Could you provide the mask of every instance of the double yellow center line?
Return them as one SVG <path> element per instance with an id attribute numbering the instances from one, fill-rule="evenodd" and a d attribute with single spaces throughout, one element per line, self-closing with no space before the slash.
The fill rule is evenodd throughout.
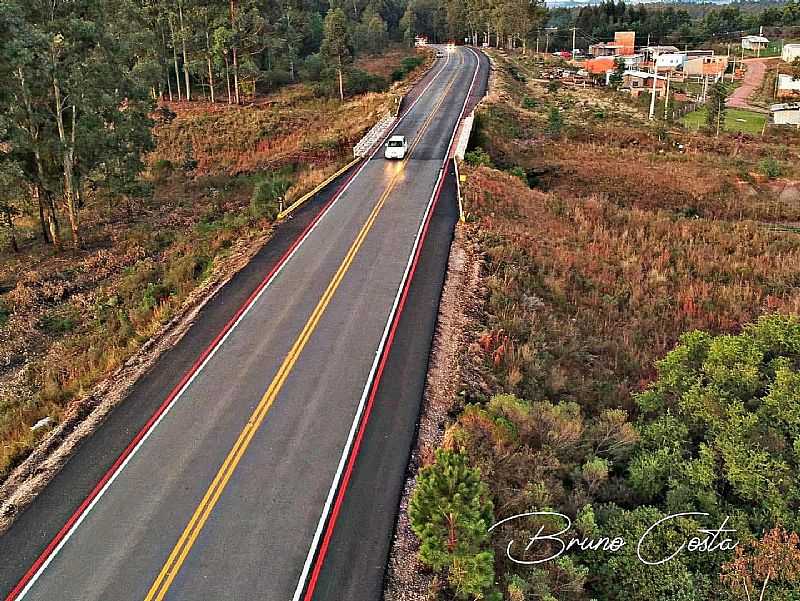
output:
<path id="1" fill-rule="evenodd" d="M 317 325 L 372 227 L 387 199 L 396 186 L 403 169 L 399 169 L 392 178 L 362 227 L 289 352 L 286 356 L 267 390 L 254 410 L 188 523 L 146 596 L 144 601 L 159 601 L 163 600 L 224 490 L 255 434 L 262 423 Z M 456 78 L 454 74 L 434 107 L 420 128 L 408 152 L 400 165 L 405 165 L 446 97 Z"/>

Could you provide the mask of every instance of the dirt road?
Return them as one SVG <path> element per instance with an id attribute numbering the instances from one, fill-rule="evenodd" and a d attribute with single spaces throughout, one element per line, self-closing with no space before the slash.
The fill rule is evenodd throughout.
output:
<path id="1" fill-rule="evenodd" d="M 765 75 L 769 58 L 757 58 L 755 59 L 745 59 L 746 70 L 742 84 L 736 89 L 728 99 L 726 103 L 726 107 L 738 108 L 760 112 L 765 112 L 765 109 L 751 105 L 748 100 L 761 85 Z"/>

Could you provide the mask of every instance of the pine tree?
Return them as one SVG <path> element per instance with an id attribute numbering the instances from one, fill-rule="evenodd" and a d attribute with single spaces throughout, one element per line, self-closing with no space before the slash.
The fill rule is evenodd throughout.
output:
<path id="1" fill-rule="evenodd" d="M 721 81 L 712 86 L 709 92 L 706 104 L 707 113 L 706 118 L 706 123 L 709 128 L 716 131 L 716 135 L 719 135 L 720 131 L 724 126 L 726 107 L 726 102 L 728 94 L 728 90 L 724 83 Z"/>
<path id="2" fill-rule="evenodd" d="M 490 548 L 488 529 L 493 522 L 493 508 L 486 485 L 481 480 L 479 470 L 468 467 L 465 455 L 439 449 L 433 464 L 422 469 L 418 477 L 415 491 L 410 502 L 409 512 L 412 528 L 421 541 L 420 556 L 421 561 L 435 570 L 446 570 L 449 584 L 459 597 L 464 599 L 484 593 L 494 582 L 494 555 Z"/>

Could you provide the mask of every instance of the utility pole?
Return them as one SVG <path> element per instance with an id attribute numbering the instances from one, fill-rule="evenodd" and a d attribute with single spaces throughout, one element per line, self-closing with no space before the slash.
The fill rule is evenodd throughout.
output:
<path id="1" fill-rule="evenodd" d="M 671 72 L 669 69 L 667 72 L 666 88 L 665 95 L 664 119 L 666 122 L 668 115 L 669 96 L 670 86 L 670 80 Z"/>
<path id="2" fill-rule="evenodd" d="M 655 115 L 655 109 L 657 86 L 657 63 L 658 53 L 657 51 L 653 53 L 653 83 L 651 95 L 651 99 L 649 113 L 649 119 L 654 121 Z"/>
<path id="3" fill-rule="evenodd" d="M 575 59 L 576 43 L 576 34 L 577 28 L 573 26 L 572 31 L 573 34 L 572 39 L 572 56 L 573 60 Z"/>

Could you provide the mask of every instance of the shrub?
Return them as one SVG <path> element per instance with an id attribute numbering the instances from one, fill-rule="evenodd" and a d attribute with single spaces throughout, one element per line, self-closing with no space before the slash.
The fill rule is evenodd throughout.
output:
<path id="1" fill-rule="evenodd" d="M 170 160 L 166 159 L 158 159 L 153 164 L 151 168 L 151 172 L 154 178 L 158 180 L 163 180 L 173 172 L 174 166 Z"/>
<path id="2" fill-rule="evenodd" d="M 537 104 L 537 100 L 533 98 L 526 96 L 522 99 L 522 104 L 523 108 L 528 109 L 532 109 L 536 108 Z"/>
<path id="3" fill-rule="evenodd" d="M 775 179 L 779 177 L 783 174 L 783 170 L 782 165 L 778 161 L 771 157 L 767 157 L 759 162 L 759 169 L 768 179 Z"/>
<path id="4" fill-rule="evenodd" d="M 644 415 L 641 444 L 631 466 L 631 482 L 644 498 L 664 500 L 670 512 L 694 506 L 721 518 L 735 510 L 748 515 L 754 530 L 782 523 L 793 529 L 800 527 L 798 516 L 800 505 L 795 479 L 800 467 L 798 436 L 800 426 L 800 317 L 772 314 L 760 318 L 756 324 L 748 325 L 741 334 L 713 336 L 699 330 L 683 335 L 677 347 L 658 363 L 658 379 L 636 399 Z"/>
<path id="5" fill-rule="evenodd" d="M 12 310 L 4 303 L 0 302 L 0 328 L 2 328 L 8 321 L 12 312 Z"/>
<path id="6" fill-rule="evenodd" d="M 322 78 L 323 64 L 319 54 L 312 54 L 305 58 L 301 67 L 301 76 L 304 80 L 316 82 Z"/>
<path id="7" fill-rule="evenodd" d="M 413 56 L 404 58 L 401 62 L 402 69 L 407 73 L 412 71 L 421 65 L 423 61 L 421 57 Z"/>
<path id="8" fill-rule="evenodd" d="M 291 184 L 291 180 L 286 174 L 278 173 L 274 173 L 269 175 L 261 177 L 256 181 L 251 198 L 250 207 L 251 214 L 255 217 L 265 217 L 270 220 L 275 220 L 280 209 L 280 202 L 284 199 L 285 195 Z"/>
<path id="9" fill-rule="evenodd" d="M 478 147 L 473 150 L 465 153 L 465 161 L 469 164 L 475 166 L 483 165 L 489 167 L 493 166 L 491 158 L 487 152 L 481 148 Z"/>
<path id="10" fill-rule="evenodd" d="M 347 73 L 346 88 L 347 92 L 351 94 L 360 94 L 368 92 L 380 92 L 385 91 L 388 87 L 388 82 L 382 77 L 374 75 L 359 69 L 352 69 Z"/>
<path id="11" fill-rule="evenodd" d="M 267 85 L 271 89 L 278 88 L 291 82 L 291 78 L 289 72 L 281 69 L 273 69 L 264 73 L 264 79 Z"/>
<path id="12" fill-rule="evenodd" d="M 552 107 L 549 112 L 548 117 L 548 125 L 547 129 L 548 133 L 554 136 L 560 135 L 563 129 L 563 118 L 560 111 L 557 107 Z"/>
<path id="13" fill-rule="evenodd" d="M 526 171 L 521 167 L 515 166 L 508 170 L 510 174 L 515 176 L 519 178 L 528 185 L 528 179 Z"/>
<path id="14" fill-rule="evenodd" d="M 44 332 L 55 335 L 67 333 L 73 330 L 77 324 L 77 318 L 74 312 L 69 310 L 56 310 L 44 315 L 36 325 Z"/>

